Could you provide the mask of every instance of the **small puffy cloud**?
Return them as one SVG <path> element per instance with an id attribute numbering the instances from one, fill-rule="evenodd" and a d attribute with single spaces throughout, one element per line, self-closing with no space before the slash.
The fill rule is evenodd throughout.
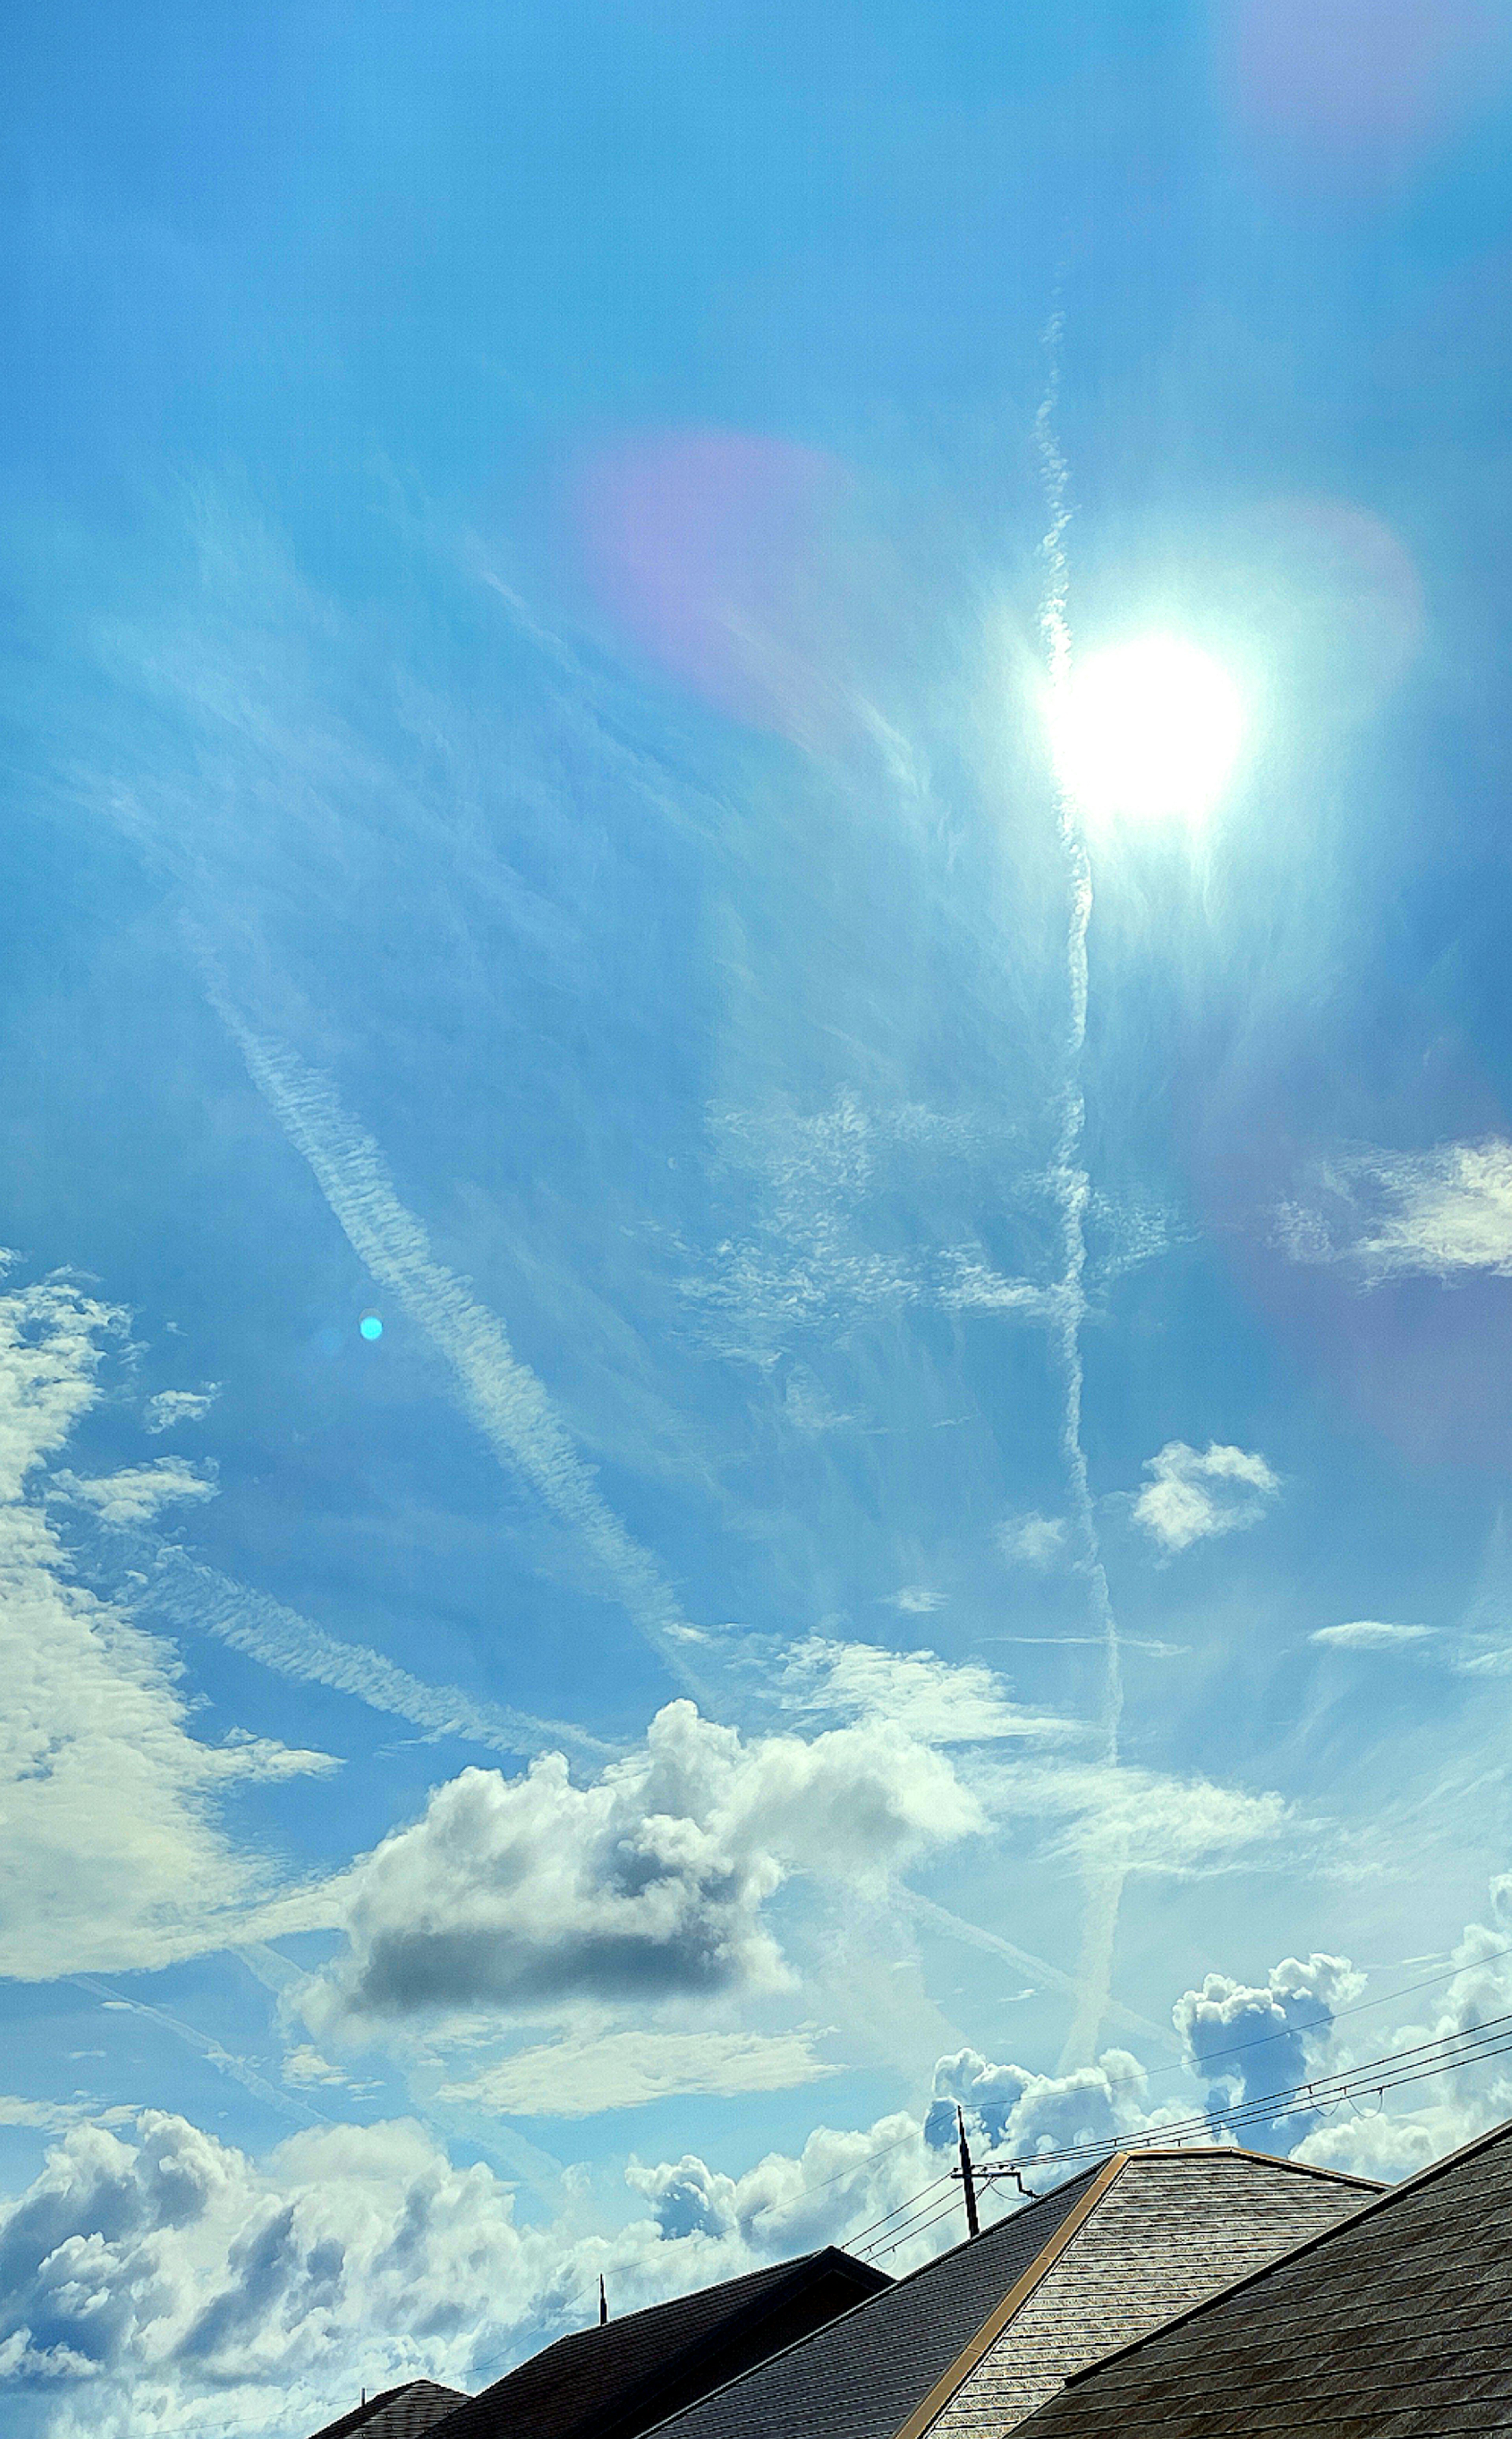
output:
<path id="1" fill-rule="evenodd" d="M 1032 1512 L 1005 1520 L 998 1528 L 997 1538 L 1000 1550 L 1010 1563 L 1046 1571 L 1063 1562 L 1069 1547 L 1069 1530 L 1066 1519 Z"/>
<path id="2" fill-rule="evenodd" d="M 969 2047 L 938 2061 L 934 2073 L 934 2097 L 925 2121 L 926 2141 L 943 2149 L 956 2140 L 955 2106 L 960 2105 L 969 2130 L 978 2130 L 987 2145 L 1022 2159 L 1039 2151 L 1089 2143 L 1114 2145 L 1122 2136 L 1147 2126 L 1146 2072 L 1128 2052 L 1109 2050 L 1097 2063 L 1055 2075 L 1035 2074 L 1015 2065 L 993 2065 Z"/>
<path id="3" fill-rule="evenodd" d="M 143 1410 L 143 1420 L 149 1433 L 156 1436 L 181 1425 L 201 1421 L 208 1413 L 219 1394 L 220 1383 L 208 1383 L 203 1391 L 167 1390 L 156 1393 L 146 1401 Z"/>
<path id="4" fill-rule="evenodd" d="M 1176 2003 L 1171 2016 L 1193 2074 L 1208 2082 L 1212 2107 L 1253 2104 L 1303 2082 L 1325 2055 L 1337 2008 L 1359 1997 L 1366 1984 L 1346 1959 L 1315 1952 L 1305 1962 L 1290 1957 L 1272 1969 L 1264 1985 L 1252 1988 L 1220 1973 L 1209 1973 L 1200 1990 L 1188 1990 Z M 1271 2119 L 1261 2117 L 1240 2139 L 1263 2146 L 1275 2132 Z M 1311 2113 L 1276 2122 L 1290 2127 L 1292 2144 L 1309 2131 L 1318 2121 Z"/>
<path id="5" fill-rule="evenodd" d="M 1005 1680 L 982 1664 L 948 1662 L 928 1648 L 900 1654 L 877 1646 L 810 1637 L 794 1647 L 784 1663 L 776 1690 L 791 1709 L 889 1722 L 928 1745 L 1057 1736 L 1070 1732 L 1067 1722 L 1016 1705 Z"/>
<path id="6" fill-rule="evenodd" d="M 1389 2094 L 1381 2107 L 1367 2100 L 1363 2115 L 1344 2110 L 1307 2131 L 1295 2153 L 1310 2163 L 1394 2180 L 1413 2173 L 1512 2114 L 1512 2060 L 1493 2048 L 1488 2056 L 1461 2053 L 1444 2072 L 1408 2088 L 1404 2101 Z M 1490 1881 L 1488 1920 L 1468 1924 L 1447 1960 L 1453 1970 L 1445 1984 L 1417 2000 L 1424 2015 L 1407 2022 L 1373 2012 L 1343 2040 L 1336 2033 L 1326 2063 L 1337 2072 L 1395 2051 L 1416 2049 L 1482 2028 L 1512 2012 L 1512 1876 L 1503 1874 Z"/>
<path id="7" fill-rule="evenodd" d="M 881 1718 L 801 1738 L 778 1735 L 747 1742 L 683 1700 L 658 1713 L 640 1749 L 578 1788 L 560 1754 L 543 1757 L 521 1778 L 474 1768 L 435 1791 L 421 1820 L 395 1833 L 353 1867 L 342 1890 L 347 1953 L 300 2002 L 313 2029 L 336 2021 L 368 2028 L 486 2007 L 527 2018 L 592 2004 L 661 2003 L 784 1987 L 789 1977 L 763 1910 L 791 1870 L 881 1885 L 919 1854 L 981 1827 L 981 1810 L 942 1756 Z"/>
<path id="8" fill-rule="evenodd" d="M 627 2030 L 537 2046 L 503 2059 L 472 2077 L 444 2085 L 437 2096 L 442 2103 L 478 2108 L 493 2112 L 571 2118 L 639 2106 L 673 2094 L 706 2093 L 723 2095 L 791 2089 L 840 2071 L 813 2055 L 813 2035 L 801 2032 L 769 2035 L 742 2032 L 671 2033 Z"/>
<path id="9" fill-rule="evenodd" d="M 1257 1524 L 1281 1489 L 1280 1480 L 1262 1455 L 1214 1442 L 1202 1453 L 1182 1441 L 1171 1441 L 1145 1465 L 1150 1479 L 1133 1501 L 1133 1517 L 1167 1555 L 1181 1552 L 1201 1540 Z"/>
<path id="10" fill-rule="evenodd" d="M 1374 1149 L 1347 1154 L 1317 1167 L 1301 1197 L 1282 1206 L 1277 1216 L 1277 1240 L 1295 1261 L 1344 1266 L 1368 1289 L 1398 1276 L 1425 1275 L 1447 1279 L 1474 1273 L 1512 1276 L 1512 1143 L 1494 1136 L 1474 1144 L 1450 1144 L 1423 1153 L 1400 1154 Z"/>
<path id="11" fill-rule="evenodd" d="M 922 1582 L 904 1586 L 889 1597 L 891 1605 L 905 1614 L 924 1615 L 932 1613 L 945 1605 L 945 1595 Z"/>
<path id="12" fill-rule="evenodd" d="M 1307 1639 L 1313 1644 L 1329 1648 L 1362 1649 L 1390 1649 L 1410 1646 L 1432 1637 L 1433 1629 L 1420 1624 L 1396 1624 L 1369 1619 L 1345 1622 L 1313 1630 Z"/>
<path id="13" fill-rule="evenodd" d="M 197 1468 L 183 1458 L 166 1457 L 104 1477 L 81 1478 L 66 1471 L 54 1477 L 56 1488 L 98 1513 L 105 1523 L 124 1529 L 146 1523 L 169 1504 L 207 1501 L 217 1495 L 214 1468 Z"/>

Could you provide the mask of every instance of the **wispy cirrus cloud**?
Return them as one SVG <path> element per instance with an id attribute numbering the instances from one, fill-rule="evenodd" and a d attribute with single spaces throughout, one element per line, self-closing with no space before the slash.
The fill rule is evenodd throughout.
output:
<path id="1" fill-rule="evenodd" d="M 785 1707 L 812 1714 L 885 1720 L 927 1744 L 943 1744 L 1061 1737 L 1076 1733 L 1075 1723 L 1019 1706 L 1002 1676 L 977 1661 L 948 1661 L 928 1648 L 900 1653 L 874 1645 L 813 1637 L 795 1645 L 781 1665 L 774 1689 Z"/>
<path id="2" fill-rule="evenodd" d="M 1372 1620 L 1355 1620 L 1317 1629 L 1307 1638 L 1312 1644 L 1329 1648 L 1369 1650 L 1387 1650 L 1409 1647 L 1432 1637 L 1433 1629 L 1422 1624 L 1399 1624 Z"/>
<path id="3" fill-rule="evenodd" d="M 516 1357 L 504 1325 L 464 1280 L 436 1258 L 423 1226 L 399 1199 L 376 1142 L 349 1117 L 331 1083 L 285 1046 L 264 1039 L 249 1026 L 211 975 L 211 997 L 245 1059 L 252 1079 L 311 1169 L 332 1213 L 365 1266 L 429 1336 L 454 1375 L 463 1407 L 501 1463 L 532 1489 L 550 1512 L 573 1531 L 604 1595 L 617 1601 L 682 1681 L 690 1680 L 688 1647 L 703 1639 L 687 1621 L 651 1554 L 634 1540 L 604 1497 L 539 1377 Z"/>
<path id="4" fill-rule="evenodd" d="M 1201 1540 L 1258 1524 L 1280 1492 L 1281 1481 L 1262 1454 L 1214 1442 L 1202 1452 L 1182 1441 L 1171 1441 L 1147 1462 L 1145 1469 L 1151 1479 L 1133 1500 L 1132 1516 L 1165 1555 L 1179 1554 Z"/>
<path id="5" fill-rule="evenodd" d="M 639 2028 L 576 2038 L 518 2052 L 469 2077 L 442 2085 L 436 2098 L 443 2104 L 485 2109 L 492 2112 L 573 2118 L 640 2106 L 674 2094 L 733 2095 L 792 2089 L 838 2073 L 841 2068 L 815 2056 L 813 2034 L 703 2031 L 671 2033 Z"/>
<path id="6" fill-rule="evenodd" d="M 158 1435 L 185 1424 L 199 1422 L 206 1416 L 220 1393 L 220 1383 L 208 1383 L 202 1391 L 162 1390 L 150 1397 L 143 1407 L 143 1421 L 149 1433 Z"/>
<path id="7" fill-rule="evenodd" d="M 330 1757 L 244 1736 L 211 1746 L 189 1734 L 190 1712 L 169 1649 L 133 1621 L 120 1605 L 82 1587 L 47 1501 L 46 1464 L 99 1396 L 102 1353 L 124 1337 L 124 1315 L 59 1276 L 0 1294 L 0 1663 L 8 1696 L 0 1711 L 0 1778 L 6 1789 L 0 1842 L 0 1974 L 35 1980 L 88 1969 L 132 1969 L 161 1965 L 237 1937 L 276 1883 L 269 1864 L 235 1847 L 216 1820 L 218 1802 L 233 1785 L 329 1771 Z"/>
<path id="8" fill-rule="evenodd" d="M 110 1525 L 130 1526 L 147 1522 L 170 1504 L 202 1503 L 216 1496 L 218 1487 L 214 1466 L 196 1467 L 180 1457 L 166 1457 L 103 1477 L 81 1477 L 67 1471 L 55 1477 L 58 1489 L 93 1509 Z"/>
<path id="9" fill-rule="evenodd" d="M 1337 1265 L 1350 1272 L 1363 1288 L 1375 1288 L 1396 1277 L 1425 1275 L 1445 1279 L 1475 1273 L 1512 1276 L 1512 1142 L 1494 1136 L 1410 1154 L 1372 1148 L 1345 1152 L 1317 1166 L 1297 1196 L 1281 1206 L 1276 1215 L 1276 1240 L 1296 1262 Z"/>
<path id="10" fill-rule="evenodd" d="M 569 1723 L 525 1714 L 463 1689 L 417 1678 L 380 1651 L 333 1636 L 310 1617 L 207 1566 L 173 1543 L 141 1544 L 133 1553 L 138 1571 L 129 1597 L 133 1613 L 184 1631 L 207 1633 L 296 1682 L 317 1684 L 349 1696 L 376 1711 L 402 1720 L 430 1737 L 457 1736 L 504 1754 L 537 1754 L 564 1747 L 602 1757 L 610 1750 L 600 1739 Z"/>

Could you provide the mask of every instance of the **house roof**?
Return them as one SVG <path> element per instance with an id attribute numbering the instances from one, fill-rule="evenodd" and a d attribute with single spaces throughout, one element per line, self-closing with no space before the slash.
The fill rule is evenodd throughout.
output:
<path id="1" fill-rule="evenodd" d="M 547 2347 L 446 2417 L 443 2439 L 630 2439 L 685 2404 L 891 2284 L 885 2273 L 831 2246 L 569 2335 Z"/>
<path id="2" fill-rule="evenodd" d="M 903 2439 L 1000 2439 L 1051 2395 L 1070 2373 L 1155 2328 L 1238 2278 L 1354 2215 L 1382 2190 L 1377 2184 L 1235 2147 L 1149 2148 L 1112 2156 L 1045 2252 L 1004 2300 L 899 2434 Z"/>
<path id="3" fill-rule="evenodd" d="M 361 2439 L 422 2439 L 458 2405 L 466 2401 L 465 2393 L 423 2379 L 417 2379 L 385 2390 L 315 2432 L 314 2439 L 347 2439 L 347 2434 L 361 2434 Z"/>
<path id="4" fill-rule="evenodd" d="M 1252 2434 L 1318 2439 L 1459 2439 L 1459 2434 L 1512 2431 L 1512 2127 L 1500 2127 L 1218 2296 L 1073 2378 L 1021 2428 L 1026 2439 L 1252 2439 Z"/>
<path id="5" fill-rule="evenodd" d="M 1044 2249 L 1094 2179 L 1090 2171 L 897 2282 L 881 2294 L 660 2426 L 659 2439 L 768 2439 L 792 2431 L 809 2439 L 876 2439 L 876 2433 L 895 2433 L 983 2323 L 994 2306 Z"/>
<path id="6" fill-rule="evenodd" d="M 1379 2187 L 1251 2154 L 1228 2150 L 1118 2154 L 929 2264 L 830 2325 L 658 2427 L 657 2439 L 995 2439 L 1053 2391 L 1067 2370 L 1169 2317 L 1173 2309 L 1368 2201 Z"/>

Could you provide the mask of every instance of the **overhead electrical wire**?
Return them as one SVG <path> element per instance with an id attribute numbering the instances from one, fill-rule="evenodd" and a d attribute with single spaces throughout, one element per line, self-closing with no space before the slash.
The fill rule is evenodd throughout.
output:
<path id="1" fill-rule="evenodd" d="M 1129 2076 L 1108 2078 L 1108 2090 L 1134 2084 L 1144 2084 L 1166 2074 L 1183 2071 L 1201 2074 L 1211 2062 L 1279 2040 L 1296 2038 L 1312 2030 L 1328 2030 L 1339 2021 L 1381 2005 L 1392 2003 L 1512 1954 L 1511 1943 L 1469 1963 L 1454 1966 L 1396 1992 L 1384 1994 L 1323 2015 L 1208 2052 L 1194 2061 L 1182 2059 Z"/>
<path id="2" fill-rule="evenodd" d="M 1512 1942 L 1468 1963 L 1452 1966 L 1398 1991 L 1365 2000 L 1347 2007 L 1209 2052 L 1195 2066 L 1183 2059 L 1133 2075 L 1108 2079 L 1106 2089 L 1114 2090 L 1152 2080 L 1159 2076 L 1183 2071 L 1201 2073 L 1210 2063 L 1282 2039 L 1297 2038 L 1313 2030 L 1326 2030 L 1340 2021 L 1407 1997 L 1512 1955 Z M 790 2208 L 801 2199 L 866 2170 L 917 2136 L 917 2128 L 914 2127 L 892 2143 L 823 2179 L 763 2204 L 752 2215 L 753 2220 L 779 2209 Z M 1041 2154 L 1040 2159 L 1060 2156 Z"/>
<path id="3" fill-rule="evenodd" d="M 974 2174 L 984 2188 L 1019 2170 L 1084 2163 L 1110 2156 L 1115 2150 L 1164 2147 L 1298 2114 L 1329 2112 L 1359 2095 L 1383 2098 L 1387 2092 L 1512 2053 L 1512 2013 L 1383 2055 L 1354 2067 L 1180 2120 L 1110 2139 L 1106 2137 L 1001 2161 L 975 2162 Z M 845 2239 L 848 2248 L 873 2260 L 928 2233 L 957 2207 L 954 2195 L 937 2209 L 934 2200 L 941 2183 L 955 2182 L 959 2172 L 952 2169 Z"/>
<path id="4" fill-rule="evenodd" d="M 1384 2092 L 1512 2052 L 1512 2013 L 1476 2026 L 1442 2035 L 1333 2074 L 1323 2074 L 1298 2084 L 1111 2140 L 1102 2138 L 1017 2156 L 1010 2162 L 984 2162 L 975 2172 L 986 2180 L 1013 2169 L 1062 2164 L 1107 2155 L 1113 2149 L 1169 2145 L 1199 2133 L 1219 2131 L 1310 2110 L 1327 2110 L 1358 2093 Z M 1432 2052 L 1448 2053 L 1424 2063 Z"/>

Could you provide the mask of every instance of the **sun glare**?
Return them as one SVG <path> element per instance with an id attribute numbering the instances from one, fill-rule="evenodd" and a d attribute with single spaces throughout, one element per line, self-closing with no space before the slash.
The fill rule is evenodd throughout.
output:
<path id="1" fill-rule="evenodd" d="M 1089 816 L 1200 820 L 1217 805 L 1233 776 L 1245 725 L 1239 693 L 1225 670 L 1199 647 L 1173 637 L 1148 637 L 1102 650 L 1077 665 L 1051 717 L 1053 752 L 1061 784 Z"/>

